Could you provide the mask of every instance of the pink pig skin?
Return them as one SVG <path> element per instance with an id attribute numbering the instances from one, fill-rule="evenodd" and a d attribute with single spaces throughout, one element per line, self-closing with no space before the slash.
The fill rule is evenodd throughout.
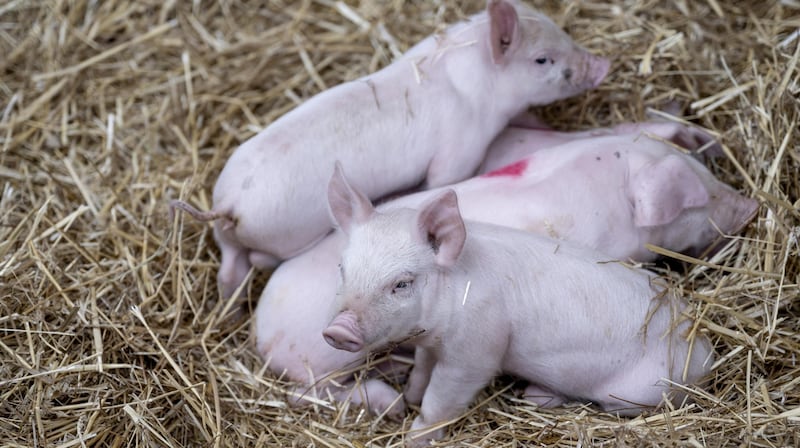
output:
<path id="1" fill-rule="evenodd" d="M 251 265 L 264 269 L 303 251 L 328 233 L 332 227 L 324 198 L 329 177 L 338 159 L 357 186 L 373 199 L 422 184 L 424 188 L 441 186 L 465 179 L 475 172 L 492 140 L 512 118 L 530 105 L 551 103 L 599 85 L 606 74 L 610 63 L 578 46 L 547 17 L 522 4 L 506 0 L 490 0 L 486 11 L 420 42 L 393 64 L 371 75 L 335 87 L 316 95 L 241 145 L 228 160 L 214 187 L 212 211 L 201 212 L 178 200 L 172 204 L 203 220 L 215 219 L 215 238 L 223 255 L 217 281 L 224 296 L 229 297 L 243 281 Z"/>
<path id="2" fill-rule="evenodd" d="M 373 350 L 416 335 L 415 366 L 406 385 L 406 401 L 422 405 L 406 439 L 406 446 L 427 446 L 430 440 L 444 436 L 444 428 L 430 428 L 457 417 L 497 373 L 506 372 L 531 381 L 525 397 L 544 407 L 556 406 L 569 399 L 590 400 L 606 411 L 630 416 L 662 404 L 665 396 L 675 405 L 687 397 L 684 391 L 669 384 L 693 385 L 709 372 L 714 356 L 708 339 L 697 334 L 691 346 L 686 337 L 693 323 L 680 314 L 687 304 L 658 287 L 654 275 L 615 263 L 602 263 L 608 257 L 588 249 L 509 228 L 461 220 L 455 191 L 439 193 L 419 210 L 400 209 L 377 213 L 364 195 L 349 186 L 339 170 L 331 182 L 331 209 L 339 226 L 350 236 L 341 257 L 341 282 L 337 294 L 341 311 L 323 333 L 334 347 L 350 350 Z M 342 320 L 357 323 L 343 341 L 335 330 Z"/>
<path id="3" fill-rule="evenodd" d="M 694 152 L 722 153 L 721 148 L 711 135 L 697 128 L 672 122 L 654 121 L 639 123 L 624 123 L 608 128 L 598 128 L 585 131 L 569 132 L 560 132 L 547 128 L 545 124 L 537 124 L 539 119 L 535 116 L 526 113 L 523 120 L 519 117 L 514 120 L 523 124 L 513 124 L 498 136 L 492 143 L 482 164 L 479 169 L 479 173 L 486 173 L 508 165 L 528 156 L 539 150 L 574 143 L 579 140 L 618 135 L 628 135 L 649 137 L 679 146 Z"/>
<path id="4" fill-rule="evenodd" d="M 734 234 L 750 220 L 757 206 L 756 201 L 742 197 L 725 185 L 715 180 L 705 168 L 663 142 L 650 139 L 648 133 L 669 140 L 676 134 L 692 132 L 682 126 L 643 123 L 621 125 L 614 128 L 581 133 L 557 133 L 548 131 L 549 140 L 539 131 L 509 128 L 493 143 L 489 151 L 489 158 L 522 151 L 521 141 L 529 144 L 532 160 L 519 176 L 505 175 L 474 178 L 451 186 L 458 193 L 462 215 L 467 219 L 505 225 L 545 235 L 553 235 L 604 251 L 610 259 L 653 260 L 656 255 L 644 249 L 643 243 L 651 243 L 676 251 L 700 252 L 718 237 L 708 218 L 714 218 L 719 229 Z M 365 354 L 335 350 L 318 336 L 336 310 L 334 301 L 338 272 L 336 267 L 345 243 L 344 234 L 336 232 L 308 251 L 283 263 L 272 275 L 258 303 L 253 322 L 257 350 L 268 362 L 271 371 L 303 384 L 316 384 L 316 391 L 302 386 L 300 392 L 325 398 L 325 382 L 315 383 L 331 372 L 362 364 Z M 637 176 L 637 169 L 655 164 L 669 156 L 677 157 L 700 177 L 714 199 L 705 207 L 686 210 L 672 222 L 661 226 L 639 227 L 634 223 L 633 192 L 624 184 Z M 352 393 L 359 404 L 369 395 L 369 407 L 380 415 L 397 397 L 397 393 L 386 385 L 374 380 Z M 380 206 L 380 211 L 401 207 L 415 208 L 443 189 L 437 189 L 403 197 Z M 595 170 L 587 175 L 581 170 L 598 163 L 596 156 L 623 166 L 607 171 Z M 341 390 L 331 386 L 336 398 L 346 397 L 354 383 L 338 377 L 347 386 Z M 402 400 L 392 408 L 391 416 L 401 416 L 404 410 Z M 537 144 L 543 140 L 556 141 L 557 146 L 543 149 Z M 689 149 L 708 144 L 707 139 L 698 137 Z M 676 186 L 670 179 L 663 179 L 665 192 Z M 619 151 L 625 158 L 617 159 L 614 153 Z M 621 188 L 624 192 L 608 194 Z"/>

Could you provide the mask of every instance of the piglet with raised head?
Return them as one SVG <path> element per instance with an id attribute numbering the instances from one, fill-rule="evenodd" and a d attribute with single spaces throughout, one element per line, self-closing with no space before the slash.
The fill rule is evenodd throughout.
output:
<path id="1" fill-rule="evenodd" d="M 589 400 L 608 412 L 632 416 L 663 403 L 664 397 L 676 404 L 686 397 L 685 391 L 670 384 L 691 385 L 707 374 L 714 357 L 708 339 L 696 334 L 690 344 L 692 322 L 681 313 L 687 304 L 655 284 L 653 275 L 615 263 L 602 263 L 607 257 L 590 250 L 512 229 L 461 220 L 455 192 L 448 190 L 438 195 L 418 211 L 403 208 L 383 213 L 376 212 L 365 195 L 348 184 L 343 176 L 334 175 L 329 194 L 331 211 L 340 227 L 349 237 L 341 258 L 340 311 L 323 332 L 325 340 L 335 348 L 350 351 L 371 350 L 411 338 L 417 346 L 415 365 L 407 384 L 406 401 L 421 404 L 420 414 L 414 421 L 406 444 L 419 447 L 444 434 L 444 428 L 430 428 L 460 415 L 492 377 L 504 371 L 530 381 L 525 397 L 543 406 L 557 406 L 569 399 Z"/>
<path id="2" fill-rule="evenodd" d="M 701 254 L 723 234 L 735 234 L 753 217 L 758 202 L 743 196 L 717 179 L 702 165 L 670 145 L 681 144 L 690 150 L 714 145 L 707 134 L 675 123 L 630 123 L 607 129 L 573 133 L 509 128 L 493 143 L 484 169 L 490 173 L 450 186 L 458 193 L 461 215 L 466 219 L 508 226 L 584 245 L 605 253 L 608 259 L 651 261 L 657 256 L 644 246 L 650 243 L 673 251 Z M 363 364 L 366 353 L 334 350 L 317 336 L 328 324 L 336 292 L 339 261 L 347 236 L 336 231 L 306 252 L 281 264 L 270 277 L 256 308 L 252 324 L 256 347 L 273 373 L 301 384 L 295 392 L 298 396 L 344 400 L 365 404 L 376 413 L 397 417 L 405 411 L 396 391 L 375 377 L 357 384 L 350 375 L 337 373 Z M 433 189 L 398 198 L 381 205 L 378 209 L 418 208 L 444 189 Z M 527 157 L 499 168 L 491 164 L 515 155 Z M 652 210 L 657 207 L 674 212 L 655 221 Z M 708 202 L 685 203 L 681 197 L 707 196 Z M 661 166 L 673 166 L 672 172 L 660 172 Z M 677 170 L 682 181 L 670 177 Z M 651 188 L 639 188 L 645 180 Z M 554 146 L 541 147 L 542 141 Z"/>
<path id="3" fill-rule="evenodd" d="M 202 213 L 180 200 L 171 204 L 202 220 L 215 220 L 215 238 L 223 255 L 217 279 L 224 296 L 232 296 L 251 266 L 268 268 L 305 250 L 332 229 L 324 197 L 333 162 L 340 161 L 358 187 L 373 199 L 416 186 L 435 187 L 460 181 L 475 172 L 491 142 L 509 121 L 530 105 L 542 105 L 580 93 L 599 84 L 608 71 L 609 61 L 589 54 L 545 16 L 514 0 L 490 0 L 485 11 L 420 42 L 394 63 L 373 74 L 339 85 L 313 97 L 240 146 L 229 159 L 215 185 L 212 211 Z"/>

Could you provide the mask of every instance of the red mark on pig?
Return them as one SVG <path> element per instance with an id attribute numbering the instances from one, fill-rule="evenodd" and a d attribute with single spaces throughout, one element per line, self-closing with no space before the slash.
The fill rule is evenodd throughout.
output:
<path id="1" fill-rule="evenodd" d="M 488 177 L 507 176 L 518 177 L 522 175 L 525 171 L 528 165 L 528 159 L 524 159 L 485 174 L 480 177 Z"/>

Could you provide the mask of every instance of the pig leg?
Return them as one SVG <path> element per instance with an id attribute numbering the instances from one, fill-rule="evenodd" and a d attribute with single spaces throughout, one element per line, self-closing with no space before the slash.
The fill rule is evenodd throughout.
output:
<path id="1" fill-rule="evenodd" d="M 497 369 L 486 367 L 495 364 L 490 360 L 479 365 L 474 362 L 454 363 L 437 363 L 433 369 L 428 387 L 423 398 L 420 413 L 412 424 L 406 445 L 416 447 L 427 446 L 431 440 L 441 438 L 446 433 L 443 427 L 428 431 L 429 427 L 458 417 L 469 405 L 480 390 L 488 384 L 496 373 Z"/>
<path id="2" fill-rule="evenodd" d="M 508 125 L 510 127 L 517 127 L 538 130 L 551 130 L 552 128 L 539 117 L 527 110 L 525 110 L 510 121 Z"/>
<path id="3" fill-rule="evenodd" d="M 232 298 L 236 290 L 244 281 L 251 266 L 247 249 L 237 244 L 232 242 L 225 236 L 225 232 L 220 221 L 216 221 L 214 228 L 214 235 L 221 252 L 221 261 L 219 270 L 217 276 L 218 285 L 223 298 Z"/>
<path id="4" fill-rule="evenodd" d="M 592 395 L 599 398 L 592 400 L 606 412 L 617 414 L 621 416 L 633 416 L 640 415 L 643 409 L 655 408 L 662 403 L 664 394 L 670 395 L 670 387 L 662 381 L 653 382 L 651 378 L 657 378 L 664 375 L 658 370 L 662 369 L 651 360 L 650 362 L 643 361 L 638 366 L 624 371 L 599 388 L 598 393 Z"/>
<path id="5" fill-rule="evenodd" d="M 383 415 L 392 420 L 401 420 L 405 414 L 406 408 L 401 396 L 396 390 L 382 380 L 375 378 L 370 378 L 362 381 L 351 379 L 343 381 L 333 380 L 323 380 L 313 385 L 297 385 L 289 393 L 288 403 L 292 406 L 300 407 L 314 403 L 315 399 L 327 399 L 332 398 L 334 402 L 343 403 L 348 402 L 357 406 L 363 406 L 375 415 Z"/>
<path id="6" fill-rule="evenodd" d="M 449 150 L 442 150 L 435 155 L 429 164 L 425 180 L 422 185 L 422 189 L 428 189 L 448 185 L 465 179 L 473 175 L 481 163 L 484 154 L 477 152 L 474 154 L 461 153 L 457 151 Z"/>
<path id="7" fill-rule="evenodd" d="M 250 251 L 248 257 L 250 264 L 260 269 L 267 269 L 272 268 L 276 266 L 280 263 L 279 259 L 267 253 L 254 251 Z"/>
<path id="8" fill-rule="evenodd" d="M 343 402 L 349 399 L 350 403 L 367 408 L 375 415 L 380 415 L 385 414 L 387 418 L 396 421 L 402 420 L 406 412 L 406 408 L 402 398 L 396 390 L 380 379 L 372 378 L 362 382 L 356 382 L 347 384 L 348 388 L 337 392 L 332 395 L 338 402 Z"/>
<path id="9" fill-rule="evenodd" d="M 533 384 L 529 384 L 526 388 L 523 394 L 523 398 L 543 408 L 550 408 L 562 405 L 565 401 L 563 397 L 546 388 Z"/>
<path id="10" fill-rule="evenodd" d="M 418 347 L 415 353 L 414 366 L 410 374 L 404 393 L 406 401 L 410 404 L 417 405 L 421 403 L 425 391 L 428 386 L 433 368 L 437 359 L 434 354 L 429 348 Z"/>
<path id="11" fill-rule="evenodd" d="M 722 149 L 712 135 L 700 129 L 678 123 L 670 122 L 649 122 L 645 123 L 627 123 L 616 126 L 613 128 L 618 134 L 639 133 L 651 134 L 662 138 L 686 149 L 693 151 L 697 151 L 702 150 L 705 155 L 714 156 L 722 154 Z"/>

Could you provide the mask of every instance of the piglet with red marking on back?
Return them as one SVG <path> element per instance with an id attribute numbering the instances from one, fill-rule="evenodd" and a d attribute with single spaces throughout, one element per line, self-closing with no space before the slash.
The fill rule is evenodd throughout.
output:
<path id="1" fill-rule="evenodd" d="M 394 63 L 374 74 L 334 87 L 307 101 L 240 146 L 228 161 L 215 185 L 212 211 L 203 213 L 178 200 L 172 204 L 203 220 L 215 219 L 215 238 L 223 254 L 217 280 L 225 296 L 231 296 L 244 279 L 250 267 L 270 267 L 305 250 L 328 233 L 332 227 L 325 202 L 326 186 L 335 161 L 339 159 L 357 187 L 373 199 L 420 185 L 429 188 L 457 182 L 471 175 L 482 162 L 487 146 L 509 121 L 531 105 L 542 105 L 580 93 L 601 83 L 609 67 L 608 60 L 589 54 L 545 16 L 514 0 L 490 0 L 485 11 L 420 42 Z"/>
<path id="2" fill-rule="evenodd" d="M 351 186 L 338 171 L 331 182 L 330 204 L 333 215 L 348 239 L 341 257 L 340 281 L 337 296 L 340 311 L 323 332 L 326 341 L 335 348 L 352 352 L 374 350 L 411 338 L 416 345 L 415 364 L 407 383 L 405 400 L 421 406 L 406 438 L 406 446 L 427 446 L 429 441 L 443 436 L 446 422 L 459 416 L 495 375 L 506 372 L 531 382 L 524 395 L 543 407 L 557 406 L 570 399 L 589 400 L 605 411 L 632 416 L 667 402 L 678 404 L 688 395 L 681 386 L 694 384 L 709 372 L 714 358 L 710 342 L 702 335 L 687 341 L 693 322 L 680 316 L 687 303 L 656 285 L 652 274 L 616 263 L 602 263 L 607 257 L 592 250 L 505 227 L 462 221 L 454 190 L 441 192 L 417 211 L 406 208 L 376 213 L 366 196 Z"/>

